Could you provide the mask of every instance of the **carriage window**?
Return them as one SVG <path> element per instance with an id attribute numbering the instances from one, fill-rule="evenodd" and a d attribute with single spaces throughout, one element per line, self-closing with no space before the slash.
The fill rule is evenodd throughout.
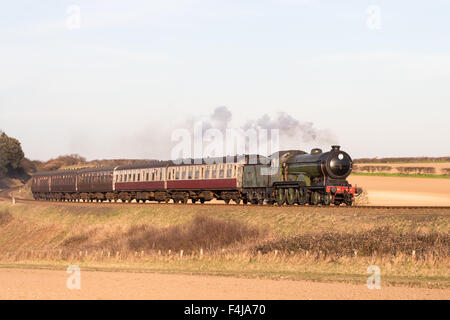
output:
<path id="1" fill-rule="evenodd" d="M 180 176 L 179 170 L 177 170 L 175 175 L 175 179 L 178 180 Z"/>
<path id="2" fill-rule="evenodd" d="M 211 171 L 211 178 L 214 179 L 216 178 L 217 174 L 217 170 L 213 169 Z"/>
<path id="3" fill-rule="evenodd" d="M 232 170 L 233 169 L 229 168 L 227 170 L 227 177 L 230 178 L 232 177 Z"/>
<path id="4" fill-rule="evenodd" d="M 209 175 L 210 171 L 209 169 L 210 168 L 206 169 L 205 174 L 204 178 L 205 176 L 205 179 L 209 179 Z"/>
<path id="5" fill-rule="evenodd" d="M 192 179 L 192 169 L 189 169 L 188 175 L 188 179 Z"/>
<path id="6" fill-rule="evenodd" d="M 186 171 L 184 170 L 182 171 L 182 175 L 181 179 L 184 180 L 185 180 L 186 176 Z"/>
<path id="7" fill-rule="evenodd" d="M 140 181 L 140 173 L 138 173 L 137 176 L 137 181 Z"/>
<path id="8" fill-rule="evenodd" d="M 222 169 L 220 169 L 219 174 L 219 178 L 224 178 L 224 170 Z"/>
<path id="9" fill-rule="evenodd" d="M 199 171 L 200 170 L 196 169 L 195 174 L 195 179 L 199 179 Z"/>
<path id="10" fill-rule="evenodd" d="M 152 175 L 151 180 L 153 181 L 157 180 L 155 178 L 155 172 L 152 172 Z"/>
<path id="11" fill-rule="evenodd" d="M 146 175 L 146 179 L 144 180 L 149 181 L 149 174 L 147 171 Z"/>

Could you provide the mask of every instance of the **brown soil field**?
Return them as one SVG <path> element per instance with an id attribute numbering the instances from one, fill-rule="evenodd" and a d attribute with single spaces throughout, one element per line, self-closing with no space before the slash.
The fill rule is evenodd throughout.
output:
<path id="1" fill-rule="evenodd" d="M 304 281 L 253 279 L 240 279 L 230 277 L 142 273 L 88 271 L 81 270 L 81 286 L 79 290 L 75 289 L 69 290 L 66 285 L 69 275 L 63 270 L 10 269 L 0 268 L 0 299 L 197 299 L 306 299 L 450 299 L 450 289 L 433 289 L 398 287 L 386 287 L 381 283 L 381 289 L 368 289 L 366 285 L 358 285 L 338 283 L 323 283 Z"/>
<path id="2" fill-rule="evenodd" d="M 411 178 L 409 177 L 391 177 L 369 176 L 355 176 L 348 177 L 349 182 L 353 185 L 361 187 L 368 192 L 369 205 L 398 205 L 450 206 L 450 179 Z"/>

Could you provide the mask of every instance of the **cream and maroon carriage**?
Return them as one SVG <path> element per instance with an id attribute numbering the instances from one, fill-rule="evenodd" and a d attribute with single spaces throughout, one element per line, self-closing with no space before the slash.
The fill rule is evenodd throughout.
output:
<path id="1" fill-rule="evenodd" d="M 197 201 L 203 202 L 215 199 L 221 199 L 228 203 L 231 199 L 239 204 L 241 198 L 240 193 L 242 186 L 242 176 L 245 159 L 239 160 L 236 156 L 226 158 L 214 158 L 201 160 L 189 159 L 176 163 L 171 161 L 144 163 L 119 166 L 114 171 L 114 190 L 122 201 L 144 201 L 149 200 L 161 202 L 166 202 L 170 201 L 187 203 L 190 198 L 193 203 Z"/>

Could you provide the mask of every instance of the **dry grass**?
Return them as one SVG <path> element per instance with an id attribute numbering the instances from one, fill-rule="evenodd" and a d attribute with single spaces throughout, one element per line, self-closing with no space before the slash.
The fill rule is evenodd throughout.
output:
<path id="1" fill-rule="evenodd" d="M 9 212 L 8 210 L 4 209 L 2 210 L 0 210 L 0 226 L 4 225 L 10 222 L 13 218 L 13 217 Z"/>
<path id="2" fill-rule="evenodd" d="M 94 229 L 68 237 L 61 245 L 62 248 L 97 250 L 128 252 L 155 250 L 168 250 L 177 251 L 184 250 L 184 252 L 189 253 L 203 249 L 211 251 L 221 248 L 225 248 L 231 245 L 253 241 L 263 236 L 265 232 L 256 227 L 250 226 L 238 221 L 230 220 L 225 220 L 204 216 L 197 216 L 191 221 L 186 223 L 163 228 L 159 228 L 148 224 L 133 225 L 125 230 L 118 228 L 114 231 L 110 231 L 99 241 L 95 239 L 105 230 Z"/>
<path id="3" fill-rule="evenodd" d="M 401 254 L 408 255 L 413 255 L 419 259 L 425 260 L 431 257 L 445 260 L 450 258 L 450 235 L 438 233 L 425 234 L 417 233 L 402 233 L 394 232 L 390 227 L 384 227 L 366 231 L 362 231 L 357 233 L 327 232 L 316 234 L 310 233 L 271 240 L 254 247 L 253 252 L 267 253 L 277 250 L 282 252 L 303 253 L 307 252 L 314 255 L 321 255 L 334 258 L 358 256 L 371 257 L 395 257 Z"/>
<path id="4" fill-rule="evenodd" d="M 354 205 L 360 206 L 363 205 L 367 205 L 370 203 L 369 198 L 369 194 L 367 190 L 363 189 L 363 191 L 360 195 L 355 197 L 355 201 Z"/>
<path id="5" fill-rule="evenodd" d="M 30 180 L 19 189 L 13 192 L 12 191 L 12 196 L 17 197 L 15 198 L 26 199 L 30 200 L 34 199 L 31 190 L 31 180 Z"/>
<path id="6" fill-rule="evenodd" d="M 392 284 L 397 283 L 431 287 L 449 287 L 450 246 L 448 233 L 450 212 L 431 209 L 420 212 L 405 210 L 392 211 L 375 209 L 367 210 L 340 208 L 254 207 L 230 206 L 132 205 L 128 206 L 68 204 L 8 204 L 0 202 L 0 263 L 11 265 L 44 265 L 62 266 L 75 262 L 84 267 L 167 272 L 181 272 L 211 274 L 226 274 L 238 276 L 344 281 L 359 281 L 366 278 L 366 267 L 371 264 L 379 265 Z"/>

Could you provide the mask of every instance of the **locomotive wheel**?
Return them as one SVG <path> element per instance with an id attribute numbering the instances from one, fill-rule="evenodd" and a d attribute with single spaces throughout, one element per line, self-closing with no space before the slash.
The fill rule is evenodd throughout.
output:
<path id="1" fill-rule="evenodd" d="M 339 205 L 343 202 L 339 200 L 335 200 L 334 203 L 335 206 L 341 206 Z"/>
<path id="2" fill-rule="evenodd" d="M 322 204 L 328 206 L 331 204 L 332 197 L 331 194 L 327 193 L 328 194 L 323 195 L 322 200 Z"/>
<path id="3" fill-rule="evenodd" d="M 194 205 L 196 203 L 197 199 L 191 199 L 191 201 Z"/>
<path id="4" fill-rule="evenodd" d="M 241 199 L 239 198 L 237 199 L 232 200 L 237 204 L 240 204 Z"/>
<path id="5" fill-rule="evenodd" d="M 306 204 L 307 200 L 307 193 L 305 189 L 304 188 L 300 188 L 297 193 L 297 202 L 299 205 L 303 205 Z"/>
<path id="6" fill-rule="evenodd" d="M 320 195 L 319 193 L 314 191 L 314 192 L 311 193 L 311 197 L 310 202 L 311 205 L 318 205 L 320 201 Z"/>
<path id="7" fill-rule="evenodd" d="M 230 199 L 226 199 L 224 200 L 226 204 L 229 204 L 230 203 Z"/>
<path id="8" fill-rule="evenodd" d="M 205 199 L 200 199 L 200 203 L 203 204 L 205 203 Z"/>
<path id="9" fill-rule="evenodd" d="M 260 199 L 257 201 L 258 205 L 263 205 L 264 203 L 264 198 L 263 198 L 261 199 Z"/>
<path id="10" fill-rule="evenodd" d="M 276 201 L 279 206 L 282 206 L 286 201 L 286 189 L 281 189 L 281 188 L 276 190 Z"/>
<path id="11" fill-rule="evenodd" d="M 347 206 L 351 206 L 353 203 L 353 198 L 352 194 L 350 194 L 346 192 L 344 194 L 344 202 Z"/>
<path id="12" fill-rule="evenodd" d="M 182 202 L 183 204 L 187 204 L 188 200 L 188 198 L 186 197 L 184 198 L 183 198 Z"/>
<path id="13" fill-rule="evenodd" d="M 288 188 L 286 192 L 286 201 L 288 205 L 293 205 L 297 200 L 297 190 L 293 188 Z"/>
<path id="14" fill-rule="evenodd" d="M 248 200 L 247 199 L 243 199 L 243 204 L 246 205 L 248 204 Z"/>

